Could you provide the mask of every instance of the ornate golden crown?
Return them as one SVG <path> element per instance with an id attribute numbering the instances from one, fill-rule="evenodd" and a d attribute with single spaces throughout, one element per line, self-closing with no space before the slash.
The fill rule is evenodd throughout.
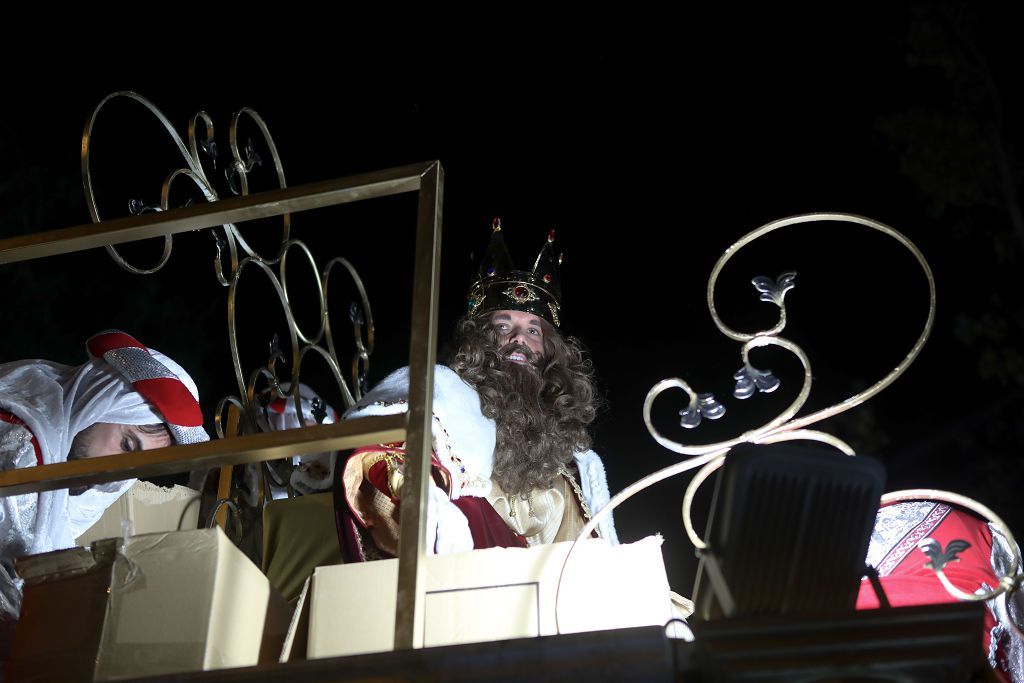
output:
<path id="1" fill-rule="evenodd" d="M 500 310 L 515 310 L 531 313 L 544 319 L 557 327 L 561 324 L 559 316 L 561 297 L 559 268 L 563 255 L 555 256 L 553 245 L 555 230 L 550 230 L 546 241 L 537 257 L 532 271 L 516 270 L 504 241 L 500 218 L 494 218 L 491 239 L 481 264 L 477 278 L 472 285 L 468 296 L 467 311 L 470 316 L 476 316 Z"/>

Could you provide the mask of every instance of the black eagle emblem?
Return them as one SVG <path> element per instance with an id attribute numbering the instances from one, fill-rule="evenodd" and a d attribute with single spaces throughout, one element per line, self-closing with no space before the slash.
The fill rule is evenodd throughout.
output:
<path id="1" fill-rule="evenodd" d="M 926 538 L 919 542 L 918 546 L 924 554 L 928 556 L 929 562 L 924 565 L 926 568 L 930 568 L 937 572 L 941 570 L 949 563 L 959 561 L 958 554 L 971 547 L 971 544 L 963 540 L 955 539 L 950 541 L 944 551 L 939 542 L 931 538 Z"/>

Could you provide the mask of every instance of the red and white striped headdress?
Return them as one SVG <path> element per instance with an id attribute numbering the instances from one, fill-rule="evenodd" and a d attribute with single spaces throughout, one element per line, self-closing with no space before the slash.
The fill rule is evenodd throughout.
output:
<path id="1" fill-rule="evenodd" d="M 120 373 L 132 386 L 159 414 L 167 426 L 176 444 L 187 444 L 209 441 L 209 436 L 203 428 L 203 417 L 194 385 L 188 386 L 181 376 L 153 355 L 149 350 L 133 337 L 119 330 L 108 330 L 91 337 L 87 342 L 87 349 L 91 358 L 103 360 Z M 183 370 L 184 379 L 191 385 L 191 380 Z"/>

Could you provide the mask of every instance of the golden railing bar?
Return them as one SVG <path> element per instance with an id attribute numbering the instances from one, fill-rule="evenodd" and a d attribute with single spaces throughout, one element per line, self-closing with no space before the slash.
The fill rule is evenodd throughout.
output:
<path id="1" fill-rule="evenodd" d="M 223 465 L 218 469 L 217 501 L 223 501 L 231 498 L 233 465 Z M 224 434 L 228 437 L 235 437 L 240 435 L 241 412 L 236 405 L 229 405 L 228 412 L 227 428 Z M 223 530 L 227 531 L 228 514 L 229 510 L 228 506 L 218 505 L 216 516 L 216 524 Z"/>
<path id="2" fill-rule="evenodd" d="M 422 175 L 439 163 L 435 161 L 259 193 L 159 212 L 110 220 L 67 228 L 18 236 L 0 240 L 0 264 L 19 262 L 93 248 L 241 222 L 419 190 Z"/>
<path id="3" fill-rule="evenodd" d="M 0 497 L 136 478 L 173 474 L 187 471 L 285 458 L 303 454 L 354 448 L 374 443 L 402 441 L 406 438 L 407 415 L 371 416 L 357 421 L 307 427 L 302 429 L 248 435 L 194 444 L 141 451 L 0 472 Z"/>
<path id="4" fill-rule="evenodd" d="M 419 190 L 414 268 L 409 369 L 408 414 L 367 417 L 355 421 L 221 439 L 213 441 L 0 472 L 0 497 L 285 458 L 306 453 L 348 449 L 375 443 L 406 441 L 409 459 L 401 508 L 401 529 L 394 646 L 399 650 L 423 646 L 423 575 L 420 564 L 425 554 L 426 501 L 431 459 L 432 400 L 438 329 L 443 172 L 440 162 L 434 161 L 163 211 L 0 240 L 0 265 L 224 225 Z"/>
<path id="5" fill-rule="evenodd" d="M 439 163 L 425 173 L 420 187 L 414 262 L 409 374 L 407 459 L 400 512 L 399 556 L 394 646 L 396 650 L 423 647 L 423 588 L 424 574 L 421 567 L 425 552 L 426 508 L 432 448 L 432 401 L 437 341 L 443 181 L 443 171 Z"/>

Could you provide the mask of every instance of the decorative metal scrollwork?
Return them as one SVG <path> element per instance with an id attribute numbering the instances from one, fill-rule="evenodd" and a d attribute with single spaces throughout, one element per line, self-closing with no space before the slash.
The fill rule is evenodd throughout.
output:
<path id="1" fill-rule="evenodd" d="M 709 310 L 718 329 L 729 338 L 742 342 L 741 353 L 743 365 L 734 375 L 736 398 L 745 399 L 759 392 L 770 393 L 779 388 L 780 382 L 770 370 L 755 368 L 750 359 L 750 350 L 765 346 L 777 346 L 790 351 L 801 363 L 804 369 L 803 383 L 795 400 L 779 415 L 767 423 L 729 440 L 696 446 L 685 445 L 661 435 L 651 422 L 651 409 L 655 400 L 669 388 L 683 388 L 690 396 L 690 408 L 695 404 L 695 394 L 683 379 L 664 380 L 651 389 L 644 404 L 643 415 L 647 428 L 658 443 L 680 454 L 700 456 L 677 464 L 681 471 L 704 467 L 691 481 L 684 499 L 684 526 L 691 541 L 698 549 L 706 546 L 693 529 L 689 509 L 697 487 L 724 463 L 725 454 L 738 443 L 765 443 L 796 439 L 811 439 L 831 445 L 848 454 L 854 454 L 851 447 L 832 435 L 804 429 L 808 426 L 861 404 L 894 382 L 914 361 L 930 334 L 935 314 L 935 286 L 930 267 L 917 247 L 898 231 L 874 220 L 849 214 L 822 214 L 795 216 L 769 223 L 746 235 L 726 250 L 713 269 L 708 285 L 707 296 Z M 802 417 L 796 417 L 809 396 L 812 380 L 809 358 L 798 345 L 781 336 L 787 322 L 786 295 L 796 284 L 796 273 L 788 270 L 774 279 L 762 276 L 754 277 L 751 282 L 762 301 L 776 305 L 779 310 L 779 321 L 769 329 L 750 333 L 739 332 L 727 326 L 719 315 L 715 302 L 715 289 L 718 278 L 728 261 L 742 249 L 759 238 L 788 226 L 825 221 L 835 221 L 856 224 L 881 232 L 893 238 L 911 252 L 923 271 L 929 288 L 928 316 L 921 334 L 901 363 L 871 387 L 833 406 Z"/>
<path id="2" fill-rule="evenodd" d="M 245 433 L 270 430 L 264 412 L 268 400 L 291 397 L 301 424 L 323 422 L 326 407 L 314 405 L 310 415 L 305 415 L 300 397 L 300 379 L 303 362 L 311 353 L 324 359 L 340 391 L 345 409 L 359 400 L 366 389 L 366 378 L 374 343 L 373 319 L 365 287 L 354 266 L 344 258 L 332 258 L 321 271 L 305 243 L 291 238 L 291 216 L 283 213 L 281 243 L 274 254 L 261 256 L 233 223 L 210 229 L 214 239 L 214 275 L 227 290 L 228 335 L 238 394 L 220 399 L 215 414 L 216 437 L 224 439 L 226 432 Z M 134 92 L 122 91 L 110 94 L 99 103 L 88 119 L 83 136 L 82 153 L 83 184 L 92 221 L 100 221 L 90 163 L 94 125 L 101 110 L 113 99 L 123 98 L 140 104 L 161 123 L 183 158 L 185 166 L 171 171 L 162 184 L 160 206 L 147 206 L 143 200 L 133 199 L 128 204 L 132 214 L 169 210 L 171 189 L 176 180 L 186 179 L 198 187 L 207 202 L 220 200 L 203 160 L 214 171 L 220 168 L 231 194 L 249 195 L 249 174 L 265 165 L 250 139 L 241 144 L 238 125 L 246 118 L 256 125 L 269 152 L 278 188 L 286 187 L 284 168 L 266 123 L 253 109 L 243 108 L 232 116 L 229 131 L 230 160 L 224 161 L 214 135 L 213 118 L 203 110 L 194 116 L 188 126 L 187 143 L 178 134 L 171 122 L 152 102 Z M 237 320 L 237 298 L 244 274 L 254 271 L 266 277 L 277 296 L 285 317 L 289 353 L 285 353 L 276 334 L 272 340 L 266 365 L 247 372 L 241 362 Z M 353 282 L 360 298 L 346 310 L 354 333 L 355 349 L 351 365 L 350 380 L 346 380 L 337 353 L 328 302 L 328 286 L 332 273 L 340 267 Z M 318 318 L 311 330 L 300 327 L 292 310 L 289 285 L 289 258 L 307 262 L 316 276 L 314 280 Z M 173 249 L 173 236 L 167 235 L 158 262 L 150 268 L 131 265 L 113 246 L 106 247 L 112 258 L 124 269 L 135 274 L 153 274 L 165 266 Z M 238 424 L 226 429 L 225 410 L 236 409 Z M 288 393 L 281 388 L 290 381 Z M 256 389 L 264 383 L 266 390 Z M 271 472 L 276 479 L 281 473 Z"/>
<path id="3" fill-rule="evenodd" d="M 142 200 L 131 199 L 132 213 L 141 213 L 145 210 L 168 210 L 171 187 L 178 178 L 188 178 L 198 187 L 207 201 L 216 201 L 220 198 L 203 165 L 204 156 L 216 170 L 219 157 L 219 148 L 214 138 L 215 131 L 212 117 L 204 111 L 198 112 L 189 123 L 187 145 L 166 116 L 149 99 L 130 91 L 117 91 L 102 99 L 88 119 L 83 135 L 82 152 L 82 167 L 83 185 L 91 218 L 95 223 L 101 220 L 95 196 L 91 164 L 94 126 L 99 114 L 108 102 L 121 98 L 139 103 L 161 123 L 184 160 L 186 167 L 172 170 L 162 184 L 160 207 L 148 207 Z M 244 152 L 240 151 L 238 136 L 239 123 L 247 117 L 255 123 L 270 151 L 279 188 L 286 187 L 285 175 L 275 143 L 263 119 L 252 109 L 244 107 L 232 116 L 229 132 L 229 147 L 233 158 L 223 171 L 232 194 L 249 195 L 248 175 L 263 162 L 255 151 L 251 139 L 246 141 Z M 290 236 L 291 215 L 286 213 L 282 215 L 283 224 L 281 246 L 277 254 L 269 258 L 259 255 L 245 239 L 238 227 L 232 223 L 223 225 L 224 238 L 217 243 L 218 263 L 223 246 L 227 246 L 231 257 L 229 272 L 225 276 L 222 266 L 217 265 L 217 276 L 222 285 L 227 286 L 239 267 L 238 245 L 250 257 L 271 265 L 278 261 Z M 152 274 L 163 268 L 170 256 L 173 246 L 173 236 L 167 235 L 165 240 L 163 252 L 157 263 L 149 268 L 136 267 L 126 261 L 112 245 L 106 250 L 122 268 L 136 274 Z M 203 134 L 200 141 L 200 126 Z"/>
<path id="4" fill-rule="evenodd" d="M 792 440 L 812 440 L 830 445 L 850 456 L 856 455 L 849 445 L 832 435 L 805 427 L 862 404 L 893 383 L 916 359 L 931 332 L 935 316 L 935 283 L 930 267 L 919 249 L 906 237 L 889 226 L 865 217 L 838 213 L 818 213 L 795 216 L 771 222 L 747 234 L 726 250 L 714 267 L 708 282 L 707 299 L 709 310 L 717 328 L 729 338 L 741 342 L 742 367 L 734 374 L 736 398 L 746 399 L 760 392 L 768 393 L 777 389 L 781 382 L 769 370 L 753 367 L 748 356 L 753 348 L 775 345 L 789 351 L 802 363 L 804 373 L 803 384 L 795 400 L 776 417 L 765 424 L 731 439 L 709 444 L 683 444 L 660 433 L 652 423 L 651 412 L 654 401 L 671 388 L 684 391 L 688 398 L 687 407 L 680 411 L 682 426 L 691 429 L 700 426 L 701 417 L 715 419 L 726 411 L 710 393 L 697 393 L 684 379 L 672 378 L 658 382 L 649 392 L 643 405 L 643 418 L 649 432 L 657 442 L 671 451 L 690 457 L 651 474 L 626 487 L 586 524 L 577 538 L 586 538 L 605 516 L 624 501 L 656 483 L 681 473 L 700 468 L 691 480 L 684 494 L 682 516 L 686 534 L 697 549 L 707 547 L 693 527 L 690 511 L 696 491 L 724 462 L 729 451 L 740 442 L 764 444 Z M 761 300 L 779 307 L 779 320 L 771 328 L 751 333 L 740 332 L 729 327 L 722 321 L 715 304 L 715 285 L 726 263 L 741 249 L 763 236 L 789 226 L 816 222 L 841 222 L 859 225 L 882 233 L 896 240 L 912 254 L 924 273 L 928 287 L 928 313 L 923 329 L 902 362 L 867 389 L 829 407 L 797 418 L 810 393 L 812 377 L 809 359 L 801 348 L 781 335 L 786 325 L 785 295 L 796 285 L 796 272 L 784 272 L 775 279 L 762 276 L 753 278 L 752 283 Z M 936 500 L 966 507 L 990 522 L 1004 535 L 1012 552 L 1014 568 L 1001 578 L 996 588 L 971 595 L 955 587 L 945 576 L 942 563 L 932 563 L 932 567 L 948 593 L 961 600 L 990 600 L 1002 595 L 1004 599 L 1024 582 L 1020 552 L 1011 531 L 991 510 L 968 498 L 954 493 L 935 490 L 909 490 L 884 494 L 880 504 L 921 499 Z"/>

